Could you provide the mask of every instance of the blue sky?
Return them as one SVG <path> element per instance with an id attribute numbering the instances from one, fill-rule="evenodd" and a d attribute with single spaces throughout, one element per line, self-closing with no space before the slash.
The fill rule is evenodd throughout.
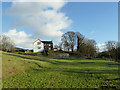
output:
<path id="1" fill-rule="evenodd" d="M 90 39 L 94 39 L 98 44 L 102 44 L 109 40 L 116 41 L 118 40 L 118 3 L 116 2 L 69 2 L 66 4 L 62 4 L 64 5 L 60 6 L 61 9 L 55 12 L 59 13 L 60 12 L 65 14 L 65 16 L 63 17 L 64 20 L 60 22 L 62 22 L 64 21 L 66 25 L 67 26 L 62 28 L 61 27 L 60 32 L 56 32 L 56 34 L 61 34 L 61 32 L 64 33 L 68 31 L 80 32 L 82 34 L 86 37 Z M 20 22 L 20 20 L 18 14 L 16 19 L 15 16 L 16 15 L 11 15 L 11 13 L 6 13 L 6 9 L 7 10 L 12 7 L 12 3 L 3 3 L 2 6 L 2 21 L 3 27 L 2 32 L 4 33 L 8 33 L 10 29 L 11 31 L 12 29 L 16 30 L 16 34 L 17 33 L 23 30 L 26 35 L 29 34 L 33 36 L 35 36 L 35 33 L 34 35 L 32 31 L 28 31 L 32 28 L 28 28 L 30 27 L 27 23 L 23 28 L 22 26 L 16 27 L 10 27 L 12 23 L 13 25 Z M 41 35 L 41 38 L 48 40 L 52 40 L 55 41 L 56 35 L 55 37 L 51 36 L 51 37 L 46 38 L 43 37 L 47 37 L 43 35 L 45 34 Z M 49 30 L 48 32 L 46 31 L 49 36 L 49 32 L 53 36 L 52 31 Z M 15 13 L 15 11 L 14 7 L 12 9 L 14 12 L 12 13 Z M 65 17 L 69 18 L 65 21 L 65 20 L 64 17 Z M 16 44 L 19 46 L 22 44 Z M 55 20 L 60 20 L 58 19 L 57 19 Z M 72 21 L 72 23 L 69 22 Z M 12 35 L 10 34 L 9 34 L 7 35 Z M 56 18 L 55 16 L 54 18 Z M 18 33 L 17 35 L 19 35 Z M 37 37 L 33 37 L 35 38 Z M 55 43 L 57 43 L 56 41 Z M 39 39 L 39 36 L 38 37 Z"/>
<path id="2" fill-rule="evenodd" d="M 99 43 L 103 43 L 109 40 L 113 40 L 117 41 L 118 37 L 118 8 L 117 3 L 104 3 L 106 2 L 102 3 L 84 3 L 80 2 L 82 3 L 68 3 L 62 10 L 62 11 L 67 13 L 65 14 L 71 18 L 73 22 L 73 23 L 70 30 L 78 31 L 84 35 L 89 38 L 94 39 Z"/>

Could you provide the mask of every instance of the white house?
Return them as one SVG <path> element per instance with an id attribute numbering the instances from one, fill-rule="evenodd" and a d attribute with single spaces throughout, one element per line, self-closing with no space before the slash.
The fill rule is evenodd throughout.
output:
<path id="1" fill-rule="evenodd" d="M 34 45 L 33 52 L 42 52 L 44 49 L 44 42 L 43 44 L 39 38 L 38 40 L 37 40 L 32 44 Z"/>
<path id="2" fill-rule="evenodd" d="M 39 39 L 37 40 L 33 43 L 34 45 L 33 52 L 42 52 L 46 49 L 47 50 L 53 50 L 53 42 L 51 41 L 42 41 Z"/>

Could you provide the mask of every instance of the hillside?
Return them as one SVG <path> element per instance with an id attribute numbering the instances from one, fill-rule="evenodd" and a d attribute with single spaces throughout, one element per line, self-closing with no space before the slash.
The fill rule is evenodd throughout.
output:
<path id="1" fill-rule="evenodd" d="M 3 73 L 2 71 L 3 77 L 3 88 L 92 88 L 111 87 L 118 88 L 120 87 L 119 80 L 118 71 L 118 67 L 119 63 L 111 61 L 105 60 L 95 59 L 93 60 L 81 58 L 60 58 L 44 57 L 30 56 L 3 52 L 2 57 Z"/>

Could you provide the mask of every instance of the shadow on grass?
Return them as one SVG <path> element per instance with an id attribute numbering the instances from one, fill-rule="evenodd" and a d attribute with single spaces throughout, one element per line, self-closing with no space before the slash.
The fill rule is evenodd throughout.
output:
<path id="1" fill-rule="evenodd" d="M 120 65 L 118 62 L 118 64 L 114 63 L 110 64 L 107 65 L 112 65 L 117 66 L 115 65 Z"/>
<path id="2" fill-rule="evenodd" d="M 70 75 L 71 75 L 75 73 L 78 74 L 114 74 L 114 75 L 118 74 L 119 70 L 103 70 L 89 69 L 90 68 L 86 69 L 74 69 L 60 68 L 56 68 L 48 67 L 44 67 L 41 69 L 37 69 L 32 67 L 31 69 L 38 72 L 44 72 L 42 71 L 46 72 L 51 71 L 53 72 L 56 71 L 54 72 L 59 71 L 63 73 L 61 74 Z"/>
<path id="3" fill-rule="evenodd" d="M 73 73 L 78 73 L 91 74 L 118 74 L 119 71 L 117 70 L 88 70 L 82 69 L 84 70 L 78 70 L 80 71 L 74 70 L 64 70 L 64 72 Z"/>
<path id="4" fill-rule="evenodd" d="M 52 58 L 49 59 L 48 57 L 44 57 L 32 56 L 28 56 L 13 54 L 8 53 L 10 54 L 6 53 L 3 54 L 5 54 L 14 56 L 19 57 L 25 59 L 33 59 L 34 60 L 47 62 L 52 64 L 59 65 L 73 65 L 78 66 L 83 65 L 92 66 L 90 65 L 104 66 L 112 67 L 120 65 L 120 64 L 107 62 L 92 62 L 94 61 L 90 62 L 92 61 L 88 62 L 66 62 L 62 61 L 64 62 L 58 61 L 49 60 Z M 68 60 L 72 59 L 70 60 L 77 60 L 75 59 L 81 60 L 81 58 L 60 58 L 58 59 Z M 58 58 L 54 58 L 52 59 L 56 59 Z"/>
<path id="5" fill-rule="evenodd" d="M 107 86 L 101 86 L 100 88 L 103 90 L 113 90 L 111 89 L 115 90 L 119 90 L 120 88 L 120 87 L 115 86 L 111 86 L 107 85 L 109 86 L 105 85 Z"/>
<path id="6" fill-rule="evenodd" d="M 99 70 L 93 69 L 91 69 L 87 68 L 89 69 L 84 69 L 85 66 L 91 66 L 95 67 L 92 65 L 102 66 L 100 65 L 107 66 L 108 68 L 109 69 L 109 67 L 111 67 L 117 66 L 120 65 L 120 64 L 107 62 L 66 62 L 56 61 L 52 61 L 48 58 L 43 57 L 39 58 L 41 57 L 38 57 L 34 56 L 36 57 L 32 56 L 33 57 L 19 55 L 15 54 L 13 54 L 3 53 L 5 54 L 14 56 L 19 57 L 25 59 L 31 59 L 41 61 L 48 62 L 52 64 L 56 64 L 55 65 L 59 67 L 56 67 L 56 68 L 55 70 L 52 66 L 52 68 L 48 67 L 44 67 L 43 70 L 47 71 L 45 70 L 54 71 L 60 71 L 72 73 L 83 73 L 90 74 L 88 73 L 101 74 L 111 74 L 118 73 L 119 70 Z M 83 69 L 72 69 L 68 70 L 70 69 L 58 68 L 60 67 L 58 65 L 72 65 L 73 67 L 76 66 L 80 66 L 80 63 L 83 67 Z M 42 67 L 40 66 L 39 66 L 40 65 L 36 63 L 34 64 L 38 65 L 38 67 Z M 36 71 L 39 71 L 40 69 L 37 70 L 36 68 Z M 67 59 L 71 60 L 68 58 L 67 58 Z M 64 59 L 63 57 L 62 59 Z"/>
<path id="7" fill-rule="evenodd" d="M 56 64 L 55 61 L 52 61 L 47 58 L 42 57 L 44 58 L 42 59 L 38 57 L 36 59 L 36 55 L 35 58 L 33 55 L 32 57 L 24 56 L 15 54 L 11 54 L 5 53 L 3 54 L 10 55 L 18 57 L 25 59 L 31 59 L 39 61 L 50 62 L 48 63 Z M 43 59 L 44 59 L 44 60 L 43 61 Z"/>
<path id="8" fill-rule="evenodd" d="M 51 57 L 54 59 L 58 59 L 71 60 L 80 60 L 81 59 L 82 61 L 83 58 L 71 57 Z"/>

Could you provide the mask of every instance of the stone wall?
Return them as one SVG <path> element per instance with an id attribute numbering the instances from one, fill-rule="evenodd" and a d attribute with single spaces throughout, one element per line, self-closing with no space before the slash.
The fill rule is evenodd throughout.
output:
<path id="1" fill-rule="evenodd" d="M 37 56 L 44 56 L 41 54 L 34 53 L 32 54 L 26 53 L 22 55 L 26 55 Z"/>
<path id="2" fill-rule="evenodd" d="M 56 53 L 58 54 L 52 53 L 54 54 L 48 54 L 48 56 L 55 57 L 68 57 L 71 56 L 67 53 L 60 53 L 62 54 Z M 26 53 L 22 54 L 24 53 L 18 53 L 21 54 L 25 55 L 38 56 L 46 56 L 45 52 L 44 54 L 32 53 Z"/>

